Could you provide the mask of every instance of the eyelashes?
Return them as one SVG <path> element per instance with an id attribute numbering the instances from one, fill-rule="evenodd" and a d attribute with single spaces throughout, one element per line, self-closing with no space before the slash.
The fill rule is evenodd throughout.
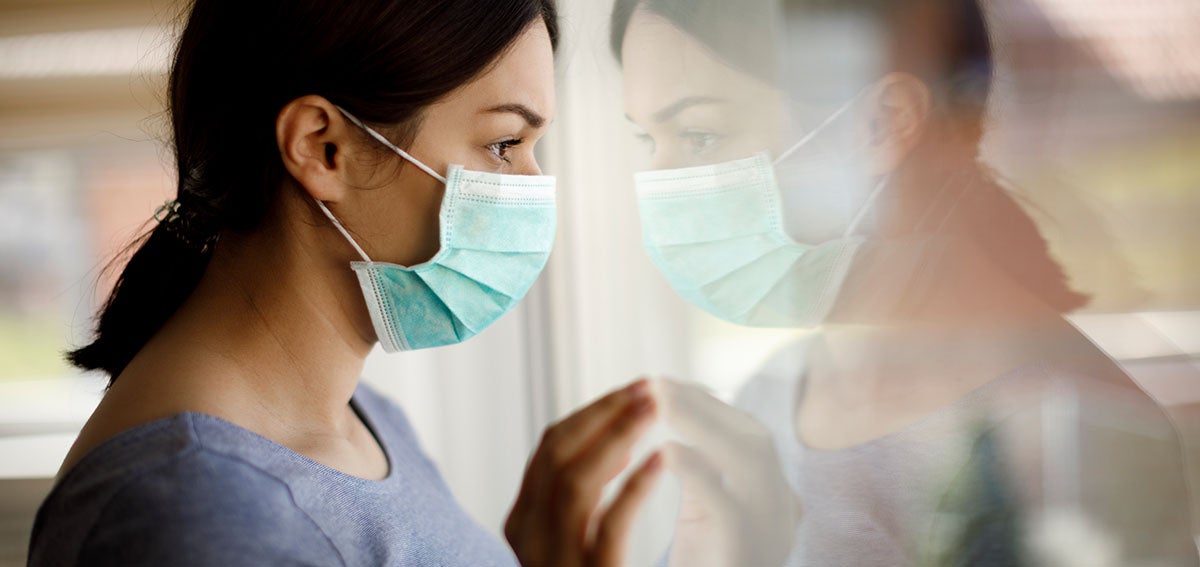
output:
<path id="1" fill-rule="evenodd" d="M 688 129 L 676 132 L 670 140 L 672 146 L 683 150 L 692 155 L 701 155 L 713 151 L 727 139 L 728 135 L 713 131 Z M 656 141 L 652 136 L 646 133 L 639 132 L 634 135 L 642 144 L 646 146 L 651 154 L 656 153 L 658 149 Z"/>
<path id="2" fill-rule="evenodd" d="M 638 141 L 642 143 L 644 147 L 648 150 L 650 154 L 654 154 L 657 150 L 656 144 L 654 138 L 647 133 L 639 132 L 634 134 Z"/>
<path id="3" fill-rule="evenodd" d="M 512 148 L 520 145 L 524 142 L 524 138 L 514 138 L 495 142 L 485 147 L 498 159 L 507 163 L 511 163 L 507 156 L 508 151 Z"/>
<path id="4" fill-rule="evenodd" d="M 710 151 L 723 141 L 724 137 L 720 134 L 711 131 L 697 130 L 686 130 L 679 133 L 678 136 L 692 153 L 699 155 Z"/>

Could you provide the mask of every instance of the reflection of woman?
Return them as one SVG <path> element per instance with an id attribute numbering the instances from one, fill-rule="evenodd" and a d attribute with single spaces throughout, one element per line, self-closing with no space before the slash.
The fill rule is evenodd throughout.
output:
<path id="1" fill-rule="evenodd" d="M 690 302 L 723 319 L 756 326 L 822 326 L 815 338 L 779 352 L 740 393 L 738 405 L 771 429 L 789 482 L 804 506 L 790 563 L 806 565 L 989 564 L 1064 563 L 1087 546 L 1086 564 L 1197 564 L 1177 438 L 1162 412 L 1125 374 L 1060 316 L 1087 302 L 1070 288 L 1031 220 L 977 160 L 992 57 L 983 19 L 975 2 L 925 1 L 784 2 L 724 2 L 704 0 L 618 0 L 613 17 L 613 47 L 624 68 L 626 113 L 652 146 L 656 171 L 637 175 L 646 250 L 676 290 Z"/>
<path id="2" fill-rule="evenodd" d="M 95 341 L 70 354 L 75 365 L 111 376 L 109 389 L 63 464 L 57 484 L 38 513 L 31 546 L 31 565 L 513 565 L 515 556 L 526 565 L 617 565 L 635 506 L 657 469 L 653 458 L 634 475 L 612 506 L 596 511 L 601 489 L 619 470 L 655 408 L 644 381 L 608 396 L 551 427 L 533 460 L 505 530 L 512 552 L 467 517 L 421 449 L 401 409 L 358 381 L 365 359 L 377 341 L 389 352 L 453 344 L 479 332 L 519 301 L 545 264 L 554 232 L 554 181 L 540 172 L 531 149 L 554 114 L 553 53 L 558 31 L 551 0 L 311 0 L 235 2 L 196 0 L 180 40 L 170 80 L 170 105 L 179 182 L 177 199 L 159 211 L 159 223 L 135 251 L 100 317 Z"/>

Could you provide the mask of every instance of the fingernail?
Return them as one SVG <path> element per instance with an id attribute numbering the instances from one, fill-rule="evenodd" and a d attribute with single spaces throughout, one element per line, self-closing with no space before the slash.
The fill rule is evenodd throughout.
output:
<path id="1" fill-rule="evenodd" d="M 654 400 L 651 398 L 644 398 L 635 402 L 632 410 L 635 415 L 644 415 L 650 413 L 654 406 Z"/>
<path id="2" fill-rule="evenodd" d="M 642 378 L 630 385 L 629 390 L 628 391 L 635 396 L 639 397 L 647 395 L 649 393 L 650 387 L 649 380 Z"/>
<path id="3" fill-rule="evenodd" d="M 646 465 L 647 470 L 654 471 L 661 467 L 663 463 L 663 457 L 661 452 L 656 452 L 647 460 Z"/>

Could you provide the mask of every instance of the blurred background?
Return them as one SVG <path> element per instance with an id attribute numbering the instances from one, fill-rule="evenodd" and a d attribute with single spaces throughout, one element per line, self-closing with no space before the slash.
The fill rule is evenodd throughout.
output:
<path id="1" fill-rule="evenodd" d="M 1200 3 L 1193 0 L 996 0 L 988 9 L 1001 52 L 983 157 L 1010 180 L 1077 289 L 1093 296 L 1092 303 L 1070 319 L 1166 408 L 1184 438 L 1193 487 L 1200 487 L 1200 129 Z M 121 262 L 123 248 L 145 228 L 155 209 L 174 194 L 162 102 L 173 36 L 184 2 L 161 0 L 0 0 L 0 565 L 22 565 L 34 513 L 68 447 L 102 393 L 103 377 L 82 375 L 64 363 L 62 352 L 89 336 L 92 316 L 112 284 L 109 262 Z M 608 48 L 609 2 L 561 0 L 565 43 L 560 53 L 559 116 L 541 149 L 543 170 L 560 178 L 560 230 L 549 268 L 519 309 L 478 337 L 460 346 L 369 359 L 366 378 L 406 408 L 426 447 L 469 512 L 497 535 L 537 436 L 546 424 L 606 390 L 648 373 L 697 381 L 727 400 L 774 349 L 798 337 L 799 331 L 747 329 L 717 320 L 679 300 L 642 252 L 632 174 L 649 163 L 623 116 L 620 71 Z M 635 565 L 649 564 L 669 538 L 669 506 L 656 506 L 638 534 Z M 669 503 L 675 495 L 668 485 L 655 497 Z"/>

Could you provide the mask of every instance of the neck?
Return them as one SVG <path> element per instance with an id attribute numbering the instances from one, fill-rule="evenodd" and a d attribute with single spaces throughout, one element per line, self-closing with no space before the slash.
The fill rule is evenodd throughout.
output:
<path id="1" fill-rule="evenodd" d="M 164 380 L 161 386 L 182 394 L 191 406 L 236 421 L 255 421 L 259 431 L 272 431 L 282 437 L 305 433 L 345 431 L 353 425 L 351 413 L 346 411 L 375 338 L 354 275 L 348 265 L 353 252 L 342 245 L 334 230 L 314 222 L 289 225 L 280 219 L 311 219 L 304 211 L 275 212 L 252 234 L 223 233 L 208 267 L 196 290 L 143 351 L 152 358 L 159 353 L 186 363 L 186 370 Z M 305 206 L 296 198 L 282 197 L 279 207 Z"/>

